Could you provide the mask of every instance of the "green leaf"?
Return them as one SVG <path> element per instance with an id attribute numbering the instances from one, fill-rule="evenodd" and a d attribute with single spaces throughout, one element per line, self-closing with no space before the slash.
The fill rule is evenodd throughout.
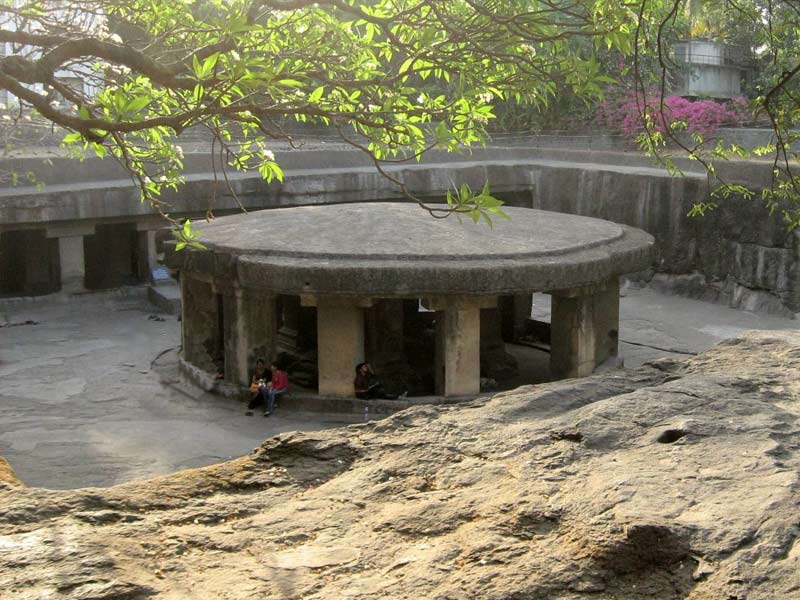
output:
<path id="1" fill-rule="evenodd" d="M 402 75 L 407 72 L 412 65 L 415 61 L 416 60 L 412 57 L 413 58 L 409 58 L 402 63 L 398 71 L 398 74 Z"/>
<path id="2" fill-rule="evenodd" d="M 150 103 L 150 99 L 147 97 L 141 96 L 133 99 L 127 104 L 126 108 L 126 112 L 139 112 L 144 108 Z"/>
<path id="3" fill-rule="evenodd" d="M 308 97 L 308 103 L 314 103 L 320 100 L 324 92 L 325 88 L 324 86 L 318 86 Z"/>
<path id="4" fill-rule="evenodd" d="M 203 76 L 205 77 L 211 74 L 214 70 L 218 61 L 220 53 L 218 52 L 211 55 L 204 60 L 202 67 Z"/>

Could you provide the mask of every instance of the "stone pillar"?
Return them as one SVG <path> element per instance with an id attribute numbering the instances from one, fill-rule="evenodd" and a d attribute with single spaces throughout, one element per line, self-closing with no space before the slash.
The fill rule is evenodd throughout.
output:
<path id="1" fill-rule="evenodd" d="M 800 312 L 800 229 L 795 229 L 792 233 L 792 239 L 791 258 L 787 276 L 788 280 L 788 292 L 784 301 L 788 308 L 794 312 Z"/>
<path id="2" fill-rule="evenodd" d="M 54 226 L 47 229 L 47 238 L 58 238 L 61 291 L 66 293 L 77 293 L 85 290 L 86 262 L 84 248 L 84 236 L 94 234 L 94 225 L 77 225 L 73 226 Z"/>
<path id="3" fill-rule="evenodd" d="M 61 274 L 61 291 L 68 293 L 74 293 L 84 291 L 85 267 L 85 262 L 83 236 L 76 236 L 72 237 L 58 237 Z"/>
<path id="4" fill-rule="evenodd" d="M 515 294 L 513 297 L 513 339 L 517 339 L 523 337 L 526 333 L 528 320 L 531 318 L 533 303 L 532 293 L 525 293 L 523 294 Z"/>
<path id="5" fill-rule="evenodd" d="M 619 307 L 620 303 L 619 284 L 619 278 L 615 277 L 606 284 L 604 289 L 600 289 L 593 297 L 593 310 L 595 317 L 595 327 L 596 331 L 595 338 L 596 365 L 600 366 L 607 361 L 619 358 Z"/>
<path id="6" fill-rule="evenodd" d="M 149 230 L 141 231 L 137 231 L 137 255 L 138 277 L 143 282 L 152 282 L 151 271 L 158 265 L 156 247 L 156 230 Z"/>
<path id="7" fill-rule="evenodd" d="M 182 299 L 182 344 L 183 356 L 186 361 L 208 372 L 215 372 L 216 366 L 215 362 L 217 353 L 222 349 L 218 296 L 212 284 L 192 277 L 184 271 L 180 276 Z"/>
<path id="8" fill-rule="evenodd" d="M 303 305 L 317 305 L 318 370 L 319 394 L 324 396 L 353 397 L 354 393 L 353 381 L 355 376 L 355 366 L 364 360 L 365 331 L 364 326 L 364 308 L 370 305 L 371 301 L 362 299 L 312 298 L 302 297 Z"/>
<path id="9" fill-rule="evenodd" d="M 247 325 L 245 318 L 243 304 L 243 291 L 239 288 L 228 288 L 222 290 L 223 304 L 223 330 L 224 366 L 224 378 L 226 382 L 243 384 L 247 384 Z"/>
<path id="10" fill-rule="evenodd" d="M 473 298 L 458 297 L 454 298 L 438 298 L 425 301 L 426 306 L 437 311 L 436 326 L 436 345 L 435 378 L 437 395 L 450 396 L 477 395 L 480 391 L 480 318 L 481 308 L 489 308 L 496 302 L 495 298 Z"/>
<path id="11" fill-rule="evenodd" d="M 608 359 L 618 355 L 619 301 L 619 287 L 618 278 L 614 278 L 604 285 L 593 288 L 584 288 L 554 292 L 552 296 L 551 323 L 551 353 L 550 362 L 551 378 L 558 379 L 588 376 L 598 366 Z"/>
<path id="12" fill-rule="evenodd" d="M 249 385 L 256 358 L 263 357 L 268 364 L 274 357 L 276 331 L 277 327 L 276 304 L 276 296 L 259 290 L 231 288 L 223 294 L 225 369 L 225 381 L 245 386 Z"/>
<path id="13" fill-rule="evenodd" d="M 419 372 L 410 366 L 405 351 L 405 315 L 406 301 L 401 299 L 382 299 L 375 301 L 374 307 L 365 311 L 365 359 L 372 365 L 386 389 L 393 393 L 418 388 L 421 380 Z M 416 314 L 418 300 L 412 309 Z"/>
<path id="14" fill-rule="evenodd" d="M 188 352 L 188 345 L 187 343 L 190 329 L 189 320 L 191 312 L 187 307 L 187 301 L 190 296 L 188 278 L 185 272 L 182 271 L 178 273 L 178 281 L 180 289 L 181 302 L 180 307 L 181 312 L 180 316 L 181 328 L 181 353 L 184 359 L 189 361 Z"/>

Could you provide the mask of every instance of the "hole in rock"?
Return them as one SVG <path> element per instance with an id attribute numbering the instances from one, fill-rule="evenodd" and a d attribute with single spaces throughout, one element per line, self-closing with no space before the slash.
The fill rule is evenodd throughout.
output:
<path id="1" fill-rule="evenodd" d="M 578 431 L 569 431 L 564 430 L 560 431 L 551 431 L 549 434 L 550 439 L 554 441 L 558 441 L 565 440 L 580 443 L 584 438 L 583 434 Z"/>
<path id="2" fill-rule="evenodd" d="M 680 429 L 668 429 L 661 433 L 657 438 L 657 442 L 664 444 L 668 444 L 673 443 L 679 439 L 687 435 L 688 432 Z"/>

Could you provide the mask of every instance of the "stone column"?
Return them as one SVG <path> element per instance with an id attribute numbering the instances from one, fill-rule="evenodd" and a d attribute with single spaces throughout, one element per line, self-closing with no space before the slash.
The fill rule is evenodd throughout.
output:
<path id="1" fill-rule="evenodd" d="M 59 252 L 61 272 L 61 288 L 63 292 L 70 293 L 84 291 L 85 264 L 83 236 L 75 236 L 73 237 L 59 237 Z"/>
<path id="2" fill-rule="evenodd" d="M 619 285 L 619 278 L 616 277 L 606 283 L 605 287 L 593 295 L 593 309 L 595 317 L 595 327 L 596 331 L 595 340 L 596 364 L 598 367 L 609 360 L 620 359 L 621 364 L 621 358 L 619 352 L 619 306 L 620 302 Z"/>
<path id="3" fill-rule="evenodd" d="M 94 225 L 77 225 L 75 226 L 59 226 L 49 227 L 47 231 L 47 238 L 58 238 L 60 271 L 61 291 L 67 293 L 77 293 L 85 290 L 85 283 L 86 265 L 84 249 L 84 236 L 94 234 Z"/>
<path id="4" fill-rule="evenodd" d="M 247 374 L 247 325 L 244 313 L 243 291 L 239 288 L 228 288 L 222 290 L 223 304 L 223 338 L 224 360 L 224 381 L 231 383 L 246 384 Z"/>
<path id="5" fill-rule="evenodd" d="M 409 364 L 405 350 L 405 315 L 406 301 L 402 299 L 381 299 L 375 301 L 374 307 L 365 311 L 365 359 L 372 365 L 386 389 L 392 393 L 417 389 L 421 380 L 420 373 Z M 418 300 L 412 308 L 416 314 Z"/>
<path id="6" fill-rule="evenodd" d="M 364 308 L 370 305 L 371 301 L 363 299 L 314 298 L 302 297 L 303 306 L 317 305 L 318 370 L 319 394 L 324 396 L 353 397 L 354 393 L 353 381 L 355 376 L 355 366 L 364 360 Z"/>
<path id="7" fill-rule="evenodd" d="M 792 244 L 790 257 L 791 257 L 787 275 L 788 281 L 788 292 L 784 301 L 788 308 L 794 312 L 800 312 L 800 229 L 795 229 L 792 233 Z"/>
<path id="8" fill-rule="evenodd" d="M 152 282 L 151 271 L 158 265 L 155 239 L 156 235 L 156 230 L 137 230 L 137 254 L 138 276 L 142 282 Z"/>
<path id="9" fill-rule="evenodd" d="M 225 381 L 244 386 L 249 385 L 256 358 L 262 357 L 269 363 L 273 358 L 277 325 L 276 306 L 276 296 L 259 290 L 232 288 L 224 293 L 223 305 L 224 317 Z"/>
<path id="10" fill-rule="evenodd" d="M 515 340 L 522 337 L 526 334 L 528 320 L 531 318 L 533 303 L 532 293 L 526 293 L 524 294 L 515 294 L 513 297 L 513 334 Z"/>
<path id="11" fill-rule="evenodd" d="M 191 277 L 187 272 L 183 271 L 180 276 L 182 299 L 182 344 L 183 356 L 186 361 L 208 372 L 214 372 L 216 368 L 215 360 L 222 343 L 219 328 L 219 305 L 216 292 L 212 283 Z"/>
<path id="12" fill-rule="evenodd" d="M 485 377 L 492 378 L 496 380 L 509 378 L 518 374 L 518 367 L 516 359 L 506 351 L 506 342 L 503 335 L 503 316 L 500 308 L 481 309 L 480 328 L 480 341 L 481 369 Z"/>
<path id="13" fill-rule="evenodd" d="M 181 328 L 181 350 L 184 360 L 189 361 L 188 352 L 188 346 L 187 342 L 190 328 L 189 323 L 191 312 L 187 307 L 187 300 L 190 295 L 188 278 L 185 272 L 181 271 L 178 275 L 178 279 L 181 299 L 180 308 L 181 312 L 180 316 Z"/>
<path id="14" fill-rule="evenodd" d="M 558 379 L 588 376 L 598 366 L 608 359 L 618 355 L 619 306 L 619 287 L 618 278 L 614 278 L 603 285 L 592 288 L 580 288 L 572 290 L 561 290 L 552 294 L 551 324 L 551 353 L 550 362 L 551 378 Z"/>
<path id="15" fill-rule="evenodd" d="M 496 298 L 478 298 L 456 297 L 425 300 L 426 306 L 437 311 L 436 326 L 436 347 L 435 378 L 437 395 L 450 396 L 477 395 L 480 391 L 480 316 L 481 308 L 490 308 L 496 303 Z"/>

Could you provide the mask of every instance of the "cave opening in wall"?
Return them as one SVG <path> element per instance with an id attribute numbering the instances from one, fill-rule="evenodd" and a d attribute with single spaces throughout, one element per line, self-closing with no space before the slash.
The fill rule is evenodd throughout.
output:
<path id="1" fill-rule="evenodd" d="M 85 282 L 86 289 L 107 289 L 127 285 L 133 285 L 141 282 L 140 270 L 137 257 L 138 241 L 137 232 L 133 223 L 96 225 L 94 234 L 85 236 L 84 241 L 84 249 L 86 265 Z"/>
<path id="2" fill-rule="evenodd" d="M 281 363 L 288 371 L 292 382 L 308 389 L 315 389 L 318 384 L 317 361 L 317 311 L 315 307 L 301 306 L 300 297 L 296 295 L 278 295 L 275 306 L 277 318 L 275 353 L 275 357 L 268 357 Z"/>
<path id="3" fill-rule="evenodd" d="M 50 294 L 58 291 L 60 274 L 58 239 L 47 238 L 45 229 L 22 230 L 0 232 L 0 296 L 38 295 Z"/>

